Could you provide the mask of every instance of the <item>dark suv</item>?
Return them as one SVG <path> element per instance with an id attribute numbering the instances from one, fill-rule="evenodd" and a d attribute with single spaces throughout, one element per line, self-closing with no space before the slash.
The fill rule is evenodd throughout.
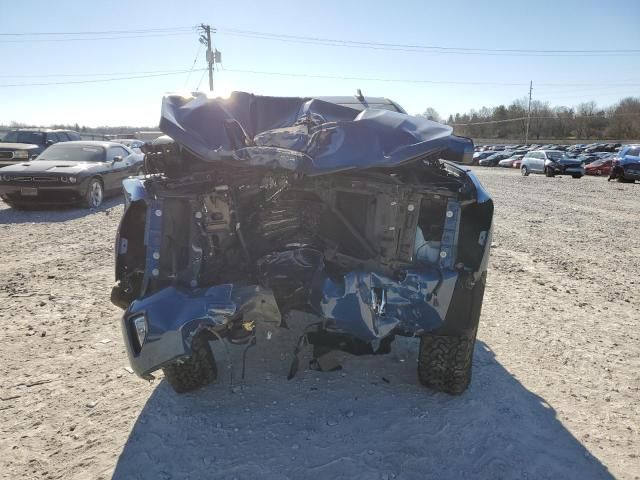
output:
<path id="1" fill-rule="evenodd" d="M 11 165 L 29 160 L 40 153 L 49 146 L 59 142 L 74 141 L 81 140 L 80 136 L 77 132 L 69 130 L 33 129 L 18 129 L 7 132 L 0 142 L 0 167 Z"/>
<path id="2" fill-rule="evenodd" d="M 420 338 L 418 376 L 423 385 L 452 394 L 461 394 L 471 379 L 471 362 L 483 297 L 492 231 L 493 202 L 471 170 L 457 163 L 472 164 L 473 141 L 453 135 L 452 127 L 406 114 L 381 98 L 363 98 L 358 103 L 343 99 L 262 97 L 236 91 L 229 99 L 171 96 L 164 99 L 160 128 L 176 142 L 144 146 L 147 175 L 124 180 L 125 206 L 116 241 L 116 285 L 112 291 L 112 302 L 125 309 L 121 326 L 132 369 L 141 377 L 151 378 L 153 372 L 163 368 L 166 379 L 178 393 L 196 389 L 215 379 L 218 372 L 209 341 L 224 341 L 249 347 L 259 339 L 268 339 L 274 326 L 291 327 L 302 319 L 285 315 L 293 310 L 315 313 L 318 321 L 307 326 L 295 349 L 288 378 L 295 376 L 302 347 L 313 345 L 313 365 L 324 371 L 323 360 L 334 349 L 356 354 L 389 354 L 394 337 L 401 336 Z"/>

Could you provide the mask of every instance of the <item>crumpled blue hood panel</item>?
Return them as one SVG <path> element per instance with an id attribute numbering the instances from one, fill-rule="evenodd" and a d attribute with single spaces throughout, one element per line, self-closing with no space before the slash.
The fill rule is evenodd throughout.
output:
<path id="1" fill-rule="evenodd" d="M 469 140 L 452 135 L 452 128 L 426 119 L 381 109 L 367 108 L 362 111 L 313 98 L 265 97 L 236 91 L 229 99 L 213 99 L 202 96 L 192 97 L 168 96 L 163 99 L 160 129 L 204 161 L 234 161 L 244 165 L 286 169 L 312 175 L 348 169 L 362 169 L 378 167 L 392 167 L 409 161 L 434 155 L 450 160 L 461 161 L 473 153 L 473 143 Z"/>

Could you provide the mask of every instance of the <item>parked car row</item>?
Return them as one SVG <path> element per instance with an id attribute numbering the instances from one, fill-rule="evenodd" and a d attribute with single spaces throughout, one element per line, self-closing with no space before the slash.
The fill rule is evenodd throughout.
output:
<path id="1" fill-rule="evenodd" d="M 474 148 L 476 152 L 494 151 L 495 152 L 509 150 L 514 150 L 523 149 L 528 151 L 535 150 L 555 150 L 566 151 L 572 153 L 583 153 L 587 154 L 598 153 L 612 153 L 617 151 L 622 147 L 622 143 L 603 143 L 582 144 L 529 144 L 509 145 L 493 144 L 479 145 Z"/>
<path id="2" fill-rule="evenodd" d="M 632 182 L 640 179 L 640 145 L 623 145 L 619 143 L 596 143 L 592 144 L 562 145 L 485 145 L 476 147 L 473 158 L 476 165 L 492 167 L 517 168 L 526 176 L 532 173 L 540 173 L 551 177 L 557 175 L 569 175 L 575 178 L 580 178 L 584 175 L 609 175 L 609 179 L 615 179 L 621 182 Z"/>
<path id="3" fill-rule="evenodd" d="M 9 205 L 15 208 L 25 208 L 32 205 L 40 205 L 81 204 L 88 208 L 98 208 L 107 196 L 122 193 L 122 180 L 130 176 L 143 174 L 143 155 L 140 150 L 141 141 L 128 141 L 129 146 L 119 142 L 75 140 L 77 133 L 65 131 L 31 131 L 17 130 L 8 134 L 0 144 L 0 155 L 4 154 L 5 166 L 0 169 L 0 198 Z M 37 141 L 42 143 L 20 143 Z"/>

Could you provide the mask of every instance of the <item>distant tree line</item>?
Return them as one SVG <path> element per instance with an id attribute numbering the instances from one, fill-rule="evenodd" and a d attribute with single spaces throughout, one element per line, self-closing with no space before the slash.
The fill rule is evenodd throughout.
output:
<path id="1" fill-rule="evenodd" d="M 640 139 L 640 97 L 629 97 L 623 99 L 613 106 L 602 108 L 592 101 L 581 103 L 573 107 L 559 106 L 551 107 L 548 102 L 531 101 L 531 118 L 529 130 L 529 138 L 533 143 L 538 139 Z M 525 135 L 528 101 L 526 97 L 514 101 L 507 106 L 501 105 L 492 108 L 488 107 L 452 115 L 445 122 L 433 108 L 428 108 L 421 116 L 453 126 L 456 134 L 473 138 L 511 139 L 523 142 Z"/>
<path id="2" fill-rule="evenodd" d="M 116 126 L 103 126 L 93 127 L 81 126 L 77 123 L 73 124 L 56 124 L 44 126 L 40 125 L 27 124 L 18 122 L 10 122 L 10 125 L 0 125 L 0 131 L 5 131 L 18 128 L 29 128 L 33 127 L 70 130 L 76 131 L 80 133 L 95 134 L 107 134 L 130 133 L 134 133 L 138 131 L 154 131 L 158 130 L 158 126 L 148 127 Z"/>

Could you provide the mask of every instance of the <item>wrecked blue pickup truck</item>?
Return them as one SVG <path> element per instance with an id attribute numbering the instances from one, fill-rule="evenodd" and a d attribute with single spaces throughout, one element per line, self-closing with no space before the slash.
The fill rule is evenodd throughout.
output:
<path id="1" fill-rule="evenodd" d="M 218 374 L 209 341 L 254 344 L 259 323 L 280 326 L 291 310 L 310 312 L 319 317 L 297 345 L 312 345 L 315 358 L 335 349 L 357 354 L 387 354 L 396 335 L 420 338 L 418 376 L 423 385 L 452 394 L 461 394 L 470 382 L 472 356 L 484 293 L 492 230 L 493 202 L 471 171 L 459 164 L 472 163 L 473 141 L 452 135 L 451 127 L 408 115 L 396 104 L 386 99 L 357 96 L 301 98 L 269 97 L 237 92 L 227 99 L 192 96 L 166 96 L 163 101 L 160 129 L 175 141 L 146 147 L 145 168 L 149 175 L 124 180 L 126 206 L 116 240 L 116 282 L 111 301 L 124 309 L 122 329 L 132 369 L 144 379 L 160 368 L 176 392 L 192 391 L 214 380 Z M 299 368 L 296 355 L 289 377 Z"/>

